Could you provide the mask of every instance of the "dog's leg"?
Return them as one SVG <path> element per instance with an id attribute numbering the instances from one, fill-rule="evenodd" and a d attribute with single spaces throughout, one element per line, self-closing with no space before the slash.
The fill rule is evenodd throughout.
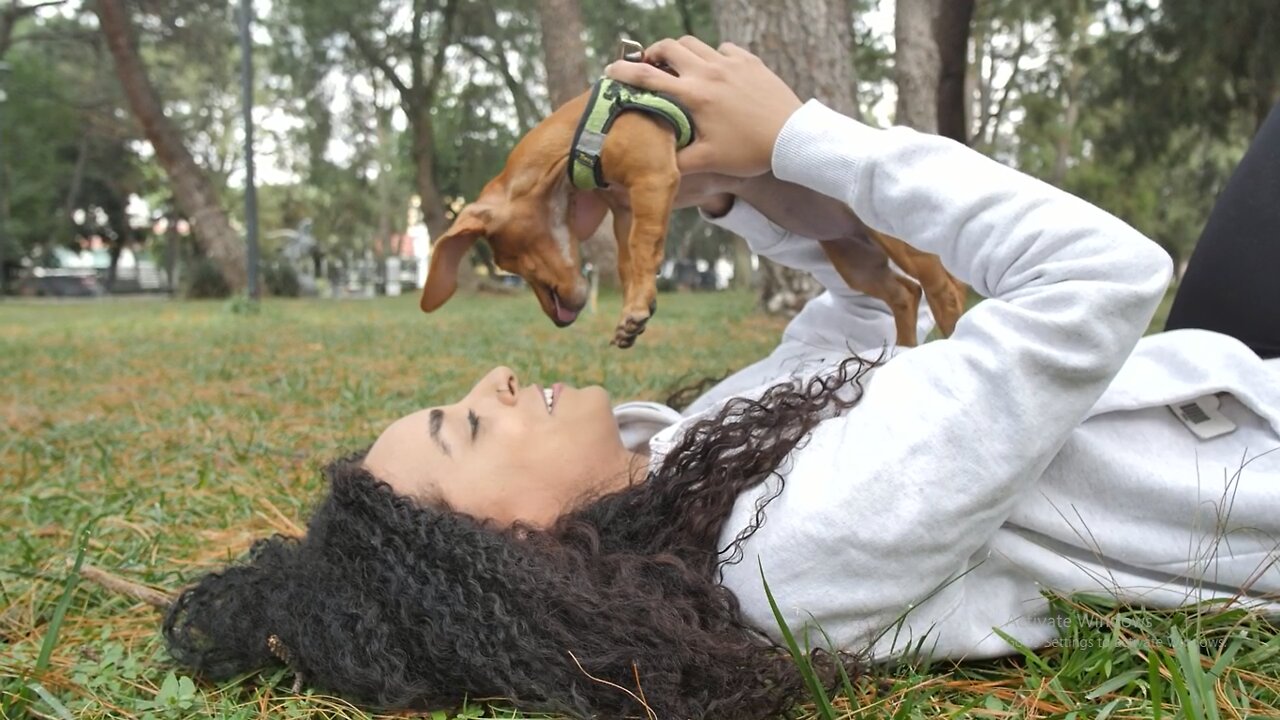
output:
<path id="1" fill-rule="evenodd" d="M 648 320 L 656 311 L 657 290 L 656 277 L 662 261 L 668 223 L 679 181 L 679 175 L 651 175 L 632 183 L 629 188 L 631 214 L 629 231 L 625 237 L 618 235 L 620 270 L 624 277 L 624 303 L 622 315 L 615 331 L 614 344 L 621 348 L 630 348 L 644 331 Z"/>
<path id="2" fill-rule="evenodd" d="M 953 332 L 959 317 L 964 312 L 965 288 L 943 267 L 939 258 L 935 255 L 920 251 L 896 238 L 868 229 L 870 234 L 894 263 L 918 281 L 939 329 L 944 337 L 949 337 Z"/>
<path id="3" fill-rule="evenodd" d="M 623 280 L 624 300 L 623 309 L 612 343 L 625 349 L 633 345 L 656 309 L 656 275 L 662 260 L 669 218 L 681 180 L 675 156 L 675 137 L 666 124 L 642 113 L 624 113 L 618 117 L 602 148 L 602 159 L 613 200 L 610 204 L 616 215 L 620 206 L 630 210 L 630 220 L 624 236 L 621 225 L 615 224 L 619 249 L 619 271 Z"/>
<path id="4" fill-rule="evenodd" d="M 964 286 L 945 270 L 936 256 L 917 260 L 916 267 L 921 271 L 918 277 L 927 302 L 943 337 L 950 337 L 954 331 L 957 322 L 964 310 L 966 293 Z"/>
<path id="5" fill-rule="evenodd" d="M 891 310 L 895 320 L 896 345 L 909 347 L 917 345 L 916 334 L 917 318 L 921 296 L 921 288 L 910 280 L 895 273 L 889 266 L 887 256 L 860 245 L 855 241 L 821 241 L 821 246 L 834 267 L 850 287 L 885 302 Z"/>
<path id="6" fill-rule="evenodd" d="M 611 208 L 613 216 L 613 226 L 617 249 L 617 266 L 624 298 L 630 298 L 634 275 L 631 265 L 632 260 L 629 243 L 625 241 L 630 235 L 632 223 L 632 215 L 629 207 L 618 205 Z"/>

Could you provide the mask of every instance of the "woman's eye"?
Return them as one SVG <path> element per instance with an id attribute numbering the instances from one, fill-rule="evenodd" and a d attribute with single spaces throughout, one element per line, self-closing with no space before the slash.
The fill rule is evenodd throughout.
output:
<path id="1" fill-rule="evenodd" d="M 478 429 L 480 421 L 478 417 L 474 412 L 469 410 L 467 416 L 471 431 L 471 438 L 474 442 Z"/>

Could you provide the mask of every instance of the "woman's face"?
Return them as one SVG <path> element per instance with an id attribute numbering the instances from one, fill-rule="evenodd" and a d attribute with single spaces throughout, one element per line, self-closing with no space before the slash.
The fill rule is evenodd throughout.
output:
<path id="1" fill-rule="evenodd" d="M 551 524 L 586 496 L 621 489 L 629 484 L 631 471 L 642 472 L 645 465 L 623 447 L 607 393 L 601 387 L 574 388 L 555 383 L 550 402 L 539 385 L 522 386 L 512 370 L 501 366 L 489 372 L 457 403 L 420 410 L 396 420 L 381 434 L 364 458 L 366 468 L 400 494 L 428 503 L 441 502 L 451 509 L 506 526 L 518 521 L 541 528 Z"/>

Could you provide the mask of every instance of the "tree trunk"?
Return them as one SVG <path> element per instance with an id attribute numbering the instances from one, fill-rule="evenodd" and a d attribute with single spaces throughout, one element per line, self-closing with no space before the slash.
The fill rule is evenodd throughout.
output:
<path id="1" fill-rule="evenodd" d="M 172 186 L 176 202 L 191 223 L 204 254 L 214 263 L 233 290 L 243 289 L 247 282 L 246 254 L 243 238 L 232 227 L 215 190 L 186 147 L 179 131 L 164 114 L 163 105 L 148 77 L 146 68 L 137 50 L 125 0 L 97 0 L 95 8 L 109 49 L 113 57 L 118 78 L 133 113 L 138 120 Z"/>
<path id="2" fill-rule="evenodd" d="M 548 92 L 552 109 L 557 108 L 582 93 L 588 85 L 588 74 L 586 64 L 586 48 L 583 38 L 584 27 L 580 0 L 538 0 L 538 10 L 542 34 Z"/>
<path id="3" fill-rule="evenodd" d="M 794 0 L 786 3 L 773 0 L 716 0 L 716 20 L 721 39 L 740 45 L 757 55 L 803 99 L 815 98 L 839 112 L 853 116 L 857 111 L 850 53 L 851 17 L 846 16 L 849 6 L 845 0 Z"/>
<path id="4" fill-rule="evenodd" d="M 582 93 L 589 84 L 586 62 L 586 48 L 583 38 L 584 30 L 580 0 L 538 0 L 538 10 L 542 34 L 548 91 L 551 107 L 557 108 Z M 590 236 L 581 240 L 580 249 L 584 261 L 590 263 L 596 271 L 600 286 L 616 289 L 620 284 L 617 265 L 617 240 L 613 231 L 612 215 L 608 214 L 597 230 Z"/>
<path id="5" fill-rule="evenodd" d="M 846 49 L 848 77 L 847 82 L 850 89 L 852 108 L 846 113 L 855 119 L 861 121 L 865 120 L 862 109 L 857 97 L 858 76 L 855 58 L 857 50 L 857 40 L 854 34 L 854 18 L 857 12 L 858 0 L 844 0 L 843 8 L 840 9 L 842 19 L 832 23 L 840 46 Z"/>
<path id="6" fill-rule="evenodd" d="M 439 190 L 434 177 L 434 128 L 429 107 L 414 104 L 413 112 L 409 114 L 410 129 L 412 134 L 412 147 L 411 154 L 415 171 L 415 183 L 420 199 L 423 219 L 433 239 L 445 234 L 451 223 L 447 216 L 443 197 Z"/>
<path id="7" fill-rule="evenodd" d="M 969 39 L 976 0 L 943 0 L 935 25 L 935 35 L 940 61 L 940 72 L 937 93 L 937 126 L 938 134 L 967 144 L 970 132 L 969 125 L 970 100 L 968 79 L 969 61 Z"/>
<path id="8" fill-rule="evenodd" d="M 434 175 L 434 128 L 429 107 L 415 105 L 417 111 L 409 113 L 412 138 L 411 155 L 415 170 L 415 184 L 420 200 L 420 210 L 431 239 L 444 236 L 452 223 L 447 214 L 443 196 L 436 183 Z M 481 284 L 478 274 L 473 272 L 469 263 L 471 255 L 469 253 L 457 277 L 458 290 L 473 291 Z"/>
<path id="9" fill-rule="evenodd" d="M 400 256 L 400 250 L 398 242 L 393 248 L 391 240 L 394 233 L 392 216 L 394 212 L 392 201 L 392 171 L 396 146 L 391 140 L 392 113 L 379 102 L 380 93 L 375 90 L 374 109 L 378 147 L 376 154 L 378 165 L 376 184 L 378 200 L 378 225 L 375 258 L 377 265 L 376 275 L 383 279 L 384 292 L 390 278 L 385 277 L 388 255 Z"/>
<path id="10" fill-rule="evenodd" d="M 118 265 L 120 256 L 124 248 L 133 243 L 132 232 L 123 198 L 113 193 L 114 196 L 107 200 L 105 210 L 109 227 L 113 235 L 109 251 L 109 264 L 106 283 L 107 292 L 114 292 L 118 275 Z"/>
<path id="11" fill-rule="evenodd" d="M 68 235 L 67 240 L 69 244 L 75 240 L 78 230 L 74 217 L 83 183 L 84 174 L 89 152 L 89 133 L 87 129 L 82 132 L 77 145 L 77 152 L 76 159 L 68 186 L 67 194 L 64 205 L 64 217 L 67 223 Z"/>
<path id="12" fill-rule="evenodd" d="M 1074 150 L 1076 132 L 1081 110 L 1081 88 L 1087 69 L 1082 59 L 1082 51 L 1090 41 L 1089 28 L 1094 15 L 1083 7 L 1075 16 L 1073 22 L 1068 28 L 1069 35 L 1059 40 L 1064 59 L 1063 77 L 1061 83 L 1061 90 L 1065 104 L 1062 125 L 1055 140 L 1055 158 L 1048 180 L 1054 186 L 1063 187 Z"/>
<path id="13" fill-rule="evenodd" d="M 898 0 L 895 17 L 895 79 L 898 95 L 894 123 L 930 133 L 936 133 L 938 129 L 938 97 L 941 66 L 938 44 L 934 34 L 934 27 L 940 12 L 940 4 L 952 0 Z"/>
<path id="14" fill-rule="evenodd" d="M 803 99 L 816 98 L 831 108 L 850 116 L 858 114 L 852 70 L 849 4 L 844 0 L 716 0 L 714 8 L 720 39 L 742 46 L 757 55 Z M 821 292 L 821 286 L 810 274 L 779 266 L 761 257 L 761 305 L 768 313 L 797 314 L 807 301 Z"/>

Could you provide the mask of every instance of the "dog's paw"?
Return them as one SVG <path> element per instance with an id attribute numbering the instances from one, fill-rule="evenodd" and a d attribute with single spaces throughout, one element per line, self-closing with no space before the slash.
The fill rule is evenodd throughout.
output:
<path id="1" fill-rule="evenodd" d="M 633 346 L 638 337 L 644 332 L 651 313 L 626 313 L 616 328 L 614 337 L 611 344 L 623 349 Z"/>

